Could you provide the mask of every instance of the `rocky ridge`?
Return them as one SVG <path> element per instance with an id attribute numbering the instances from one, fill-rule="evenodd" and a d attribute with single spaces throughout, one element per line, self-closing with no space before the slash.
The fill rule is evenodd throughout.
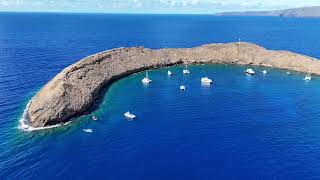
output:
<path id="1" fill-rule="evenodd" d="M 284 69 L 320 75 L 320 62 L 316 59 L 306 56 L 286 51 L 277 51 L 269 50 L 254 44 L 242 42 L 241 43 L 210 44 L 192 48 L 176 48 L 150 49 L 141 47 L 119 48 L 106 51 L 89 56 L 66 68 L 46 84 L 32 99 L 26 110 L 25 118 L 29 126 L 37 128 L 68 122 L 74 118 L 90 112 L 95 103 L 101 97 L 101 93 L 104 87 L 116 80 L 131 74 L 148 69 L 157 68 L 179 64 L 232 64 L 260 66 Z"/>

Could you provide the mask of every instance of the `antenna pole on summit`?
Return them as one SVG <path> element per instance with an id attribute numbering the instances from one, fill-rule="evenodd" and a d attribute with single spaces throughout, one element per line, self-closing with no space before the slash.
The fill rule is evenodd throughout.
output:
<path id="1" fill-rule="evenodd" d="M 240 50 L 241 38 L 239 38 L 237 47 L 238 53 L 238 57 L 240 61 Z"/>

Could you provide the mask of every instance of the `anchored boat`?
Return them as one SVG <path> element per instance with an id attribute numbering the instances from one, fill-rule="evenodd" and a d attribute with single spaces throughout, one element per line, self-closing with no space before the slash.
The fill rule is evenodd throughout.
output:
<path id="1" fill-rule="evenodd" d="M 203 77 L 202 79 L 201 77 L 201 83 L 205 85 L 209 85 L 212 84 L 213 81 L 207 77 Z"/>
<path id="2" fill-rule="evenodd" d="M 124 116 L 128 119 L 134 119 L 137 117 L 135 115 L 130 113 L 130 111 L 126 111 L 128 112 L 124 113 Z"/>
<path id="3" fill-rule="evenodd" d="M 88 133 L 92 133 L 94 131 L 91 129 L 83 129 L 83 131 Z"/>
<path id="4" fill-rule="evenodd" d="M 254 73 L 253 69 L 250 68 L 248 69 L 244 72 L 250 75 L 255 75 L 255 71 Z"/>
<path id="5" fill-rule="evenodd" d="M 190 74 L 190 72 L 187 68 L 187 66 L 186 64 L 184 71 L 183 69 L 183 74 Z"/>
<path id="6" fill-rule="evenodd" d="M 304 80 L 306 81 L 310 81 L 312 78 L 310 74 L 310 70 L 309 73 L 305 76 Z"/>
<path id="7" fill-rule="evenodd" d="M 310 74 L 306 75 L 308 76 L 305 76 L 304 80 L 306 81 L 310 81 L 312 78 Z"/>
<path id="8" fill-rule="evenodd" d="M 142 79 L 142 83 L 144 84 L 148 84 L 153 81 L 150 79 L 149 80 L 148 73 L 146 70 L 146 74 L 145 78 Z"/>

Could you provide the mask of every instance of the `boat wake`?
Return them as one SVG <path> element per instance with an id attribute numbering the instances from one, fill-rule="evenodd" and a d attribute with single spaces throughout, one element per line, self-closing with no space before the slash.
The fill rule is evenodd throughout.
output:
<path id="1" fill-rule="evenodd" d="M 31 100 L 30 100 L 27 105 L 20 120 L 19 121 L 18 129 L 20 129 L 20 130 L 28 132 L 35 131 L 50 129 L 59 127 L 69 124 L 70 122 L 63 123 L 49 126 L 41 127 L 33 127 L 29 125 L 29 120 L 27 116 L 27 111 L 31 103 Z"/>

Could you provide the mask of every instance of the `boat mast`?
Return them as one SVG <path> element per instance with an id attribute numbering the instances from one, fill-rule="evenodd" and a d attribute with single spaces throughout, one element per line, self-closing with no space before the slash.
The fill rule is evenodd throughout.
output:
<path id="1" fill-rule="evenodd" d="M 237 50 L 238 48 L 238 58 L 240 61 L 240 50 L 241 38 L 239 38 L 238 43 Z"/>

